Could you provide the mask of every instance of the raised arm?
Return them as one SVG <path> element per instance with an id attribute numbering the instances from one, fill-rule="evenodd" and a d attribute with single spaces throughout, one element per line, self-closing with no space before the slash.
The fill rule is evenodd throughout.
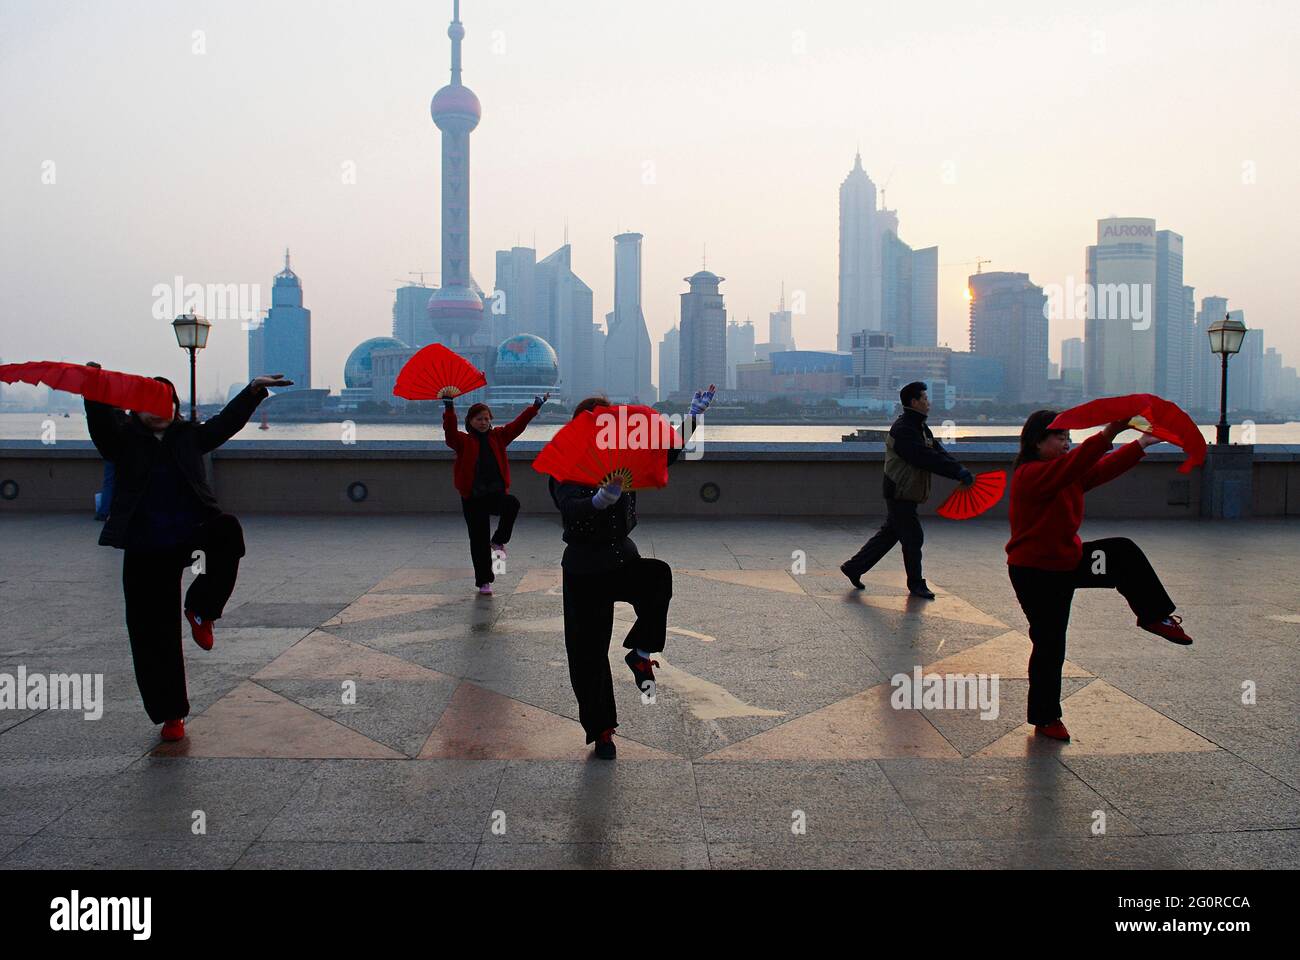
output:
<path id="1" fill-rule="evenodd" d="M 267 387 L 260 382 L 264 378 L 257 378 L 251 382 L 214 417 L 198 425 L 196 431 L 200 452 L 207 453 L 213 451 L 225 443 L 245 426 L 262 400 L 268 395 Z"/>
<path id="2" fill-rule="evenodd" d="M 104 459 L 114 461 L 121 455 L 123 442 L 122 435 L 126 425 L 126 414 L 114 407 L 86 399 L 84 404 L 90 438 Z M 101 370 L 99 362 L 90 361 L 85 366 Z"/>
<path id="3" fill-rule="evenodd" d="M 125 428 L 125 415 L 120 410 L 105 404 L 87 400 L 84 404 L 88 428 L 91 440 L 104 459 L 114 461 L 120 457 L 123 445 L 122 433 Z"/>
<path id="4" fill-rule="evenodd" d="M 1029 462 L 1016 471 L 1015 481 L 1032 494 L 1047 497 L 1075 482 L 1081 481 L 1101 458 L 1110 450 L 1113 435 L 1106 430 L 1092 436 L 1067 453 L 1052 460 Z"/>
<path id="5" fill-rule="evenodd" d="M 535 418 L 539 412 L 542 406 L 535 401 L 542 399 L 538 396 L 533 403 L 527 407 L 510 423 L 500 428 L 501 439 L 505 444 L 509 444 L 521 434 L 531 420 Z"/>
<path id="6" fill-rule="evenodd" d="M 1145 455 L 1145 444 L 1137 439 L 1117 450 L 1104 456 L 1088 470 L 1083 479 L 1083 486 L 1086 491 L 1112 480 L 1136 465 Z"/>
<path id="7" fill-rule="evenodd" d="M 689 408 L 686 424 L 684 426 L 683 447 L 671 447 L 667 453 L 667 466 L 671 467 L 680 459 L 681 455 L 694 433 L 698 425 L 698 418 L 704 414 L 712 403 L 716 393 L 716 386 L 711 384 L 707 390 L 700 390 L 695 392 Z"/>
<path id="8" fill-rule="evenodd" d="M 445 440 L 448 446 L 459 454 L 463 446 L 464 436 L 458 431 L 458 421 L 453 402 L 445 399 L 444 404 L 443 425 Z"/>

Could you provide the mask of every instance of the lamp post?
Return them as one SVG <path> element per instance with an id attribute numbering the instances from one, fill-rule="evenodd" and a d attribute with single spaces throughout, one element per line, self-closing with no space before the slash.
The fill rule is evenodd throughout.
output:
<path id="1" fill-rule="evenodd" d="M 196 351 L 206 348 L 211 323 L 193 313 L 179 316 L 172 323 L 178 344 L 181 348 L 189 351 L 190 359 L 190 422 L 197 422 L 196 389 Z"/>
<path id="2" fill-rule="evenodd" d="M 1240 351 L 1247 329 L 1243 321 L 1233 318 L 1230 312 L 1223 320 L 1214 322 L 1208 329 L 1211 351 L 1222 357 L 1220 419 L 1217 425 L 1216 444 L 1229 444 L 1229 426 L 1226 413 L 1227 405 L 1228 361 L 1230 356 Z"/>

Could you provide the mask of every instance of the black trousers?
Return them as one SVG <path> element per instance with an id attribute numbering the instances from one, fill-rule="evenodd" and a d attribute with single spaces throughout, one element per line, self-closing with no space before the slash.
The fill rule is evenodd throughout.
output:
<path id="1" fill-rule="evenodd" d="M 1082 588 L 1114 588 L 1126 599 L 1140 624 L 1159 621 L 1169 616 L 1176 608 L 1144 553 L 1132 540 L 1125 538 L 1108 538 L 1083 543 L 1082 559 L 1074 570 L 1054 571 L 1022 566 L 1009 566 L 1009 575 L 1019 603 L 1029 623 L 1029 633 L 1033 646 L 1029 664 L 1028 723 L 1047 724 L 1061 718 L 1061 672 L 1065 656 L 1067 627 L 1074 590 Z"/>
<path id="2" fill-rule="evenodd" d="M 127 549 L 123 561 L 123 584 L 127 625 L 137 682 L 147 714 L 155 724 L 187 716 L 189 711 L 182 637 L 183 610 L 188 610 L 208 621 L 219 619 L 236 583 L 239 561 L 245 551 L 242 530 L 237 518 L 223 513 L 198 527 L 193 543 L 163 550 Z M 196 565 L 195 550 L 202 550 L 202 573 L 196 576 L 186 593 L 182 607 L 180 586 L 184 569 Z"/>
<path id="3" fill-rule="evenodd" d="M 594 742 L 601 733 L 618 726 L 609 657 L 616 600 L 630 603 L 638 616 L 624 643 L 625 648 L 661 653 L 665 646 L 668 610 L 672 593 L 672 571 L 668 564 L 658 559 L 637 558 L 612 571 L 595 574 L 563 574 L 563 598 L 565 641 L 571 681 L 579 705 L 579 718 L 589 743 Z"/>
<path id="4" fill-rule="evenodd" d="M 471 556 L 475 574 L 476 586 L 481 586 L 494 582 L 495 577 L 492 568 L 491 543 L 505 545 L 511 538 L 514 523 L 520 509 L 520 502 L 516 497 L 502 492 L 471 498 L 462 498 L 462 506 L 470 540 Z M 490 533 L 491 518 L 494 514 L 500 517 L 495 535 Z"/>
<path id="5" fill-rule="evenodd" d="M 924 534 L 917 513 L 918 503 L 886 498 L 886 520 L 879 530 L 845 565 L 855 576 L 860 576 L 872 568 L 897 544 L 901 543 L 904 564 L 909 588 L 924 585 L 922 569 L 922 549 Z"/>

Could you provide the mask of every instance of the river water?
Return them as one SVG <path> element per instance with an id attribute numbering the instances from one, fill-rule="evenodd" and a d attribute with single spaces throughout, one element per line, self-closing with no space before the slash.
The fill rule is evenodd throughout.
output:
<path id="1" fill-rule="evenodd" d="M 712 442 L 828 443 L 840 441 L 843 435 L 856 431 L 861 424 L 750 425 L 708 423 L 706 439 Z M 26 413 L 0 413 L 0 440 L 43 440 L 52 425 L 55 440 L 86 440 L 88 435 L 84 414 L 78 411 L 66 418 L 58 414 Z M 271 423 L 266 431 L 256 419 L 237 435 L 238 440 L 295 440 L 338 441 L 342 433 L 341 423 Z M 410 424 L 358 423 L 354 427 L 356 441 L 441 440 L 442 433 L 439 425 Z M 1261 444 L 1300 444 L 1300 421 L 1281 424 L 1259 424 L 1253 426 L 1253 442 Z M 1017 425 L 957 424 L 951 435 L 956 437 L 1009 436 L 1020 432 Z M 520 439 L 527 441 L 546 441 L 560 429 L 561 424 L 540 424 L 527 427 Z M 1246 434 L 1251 428 L 1235 423 L 1231 429 L 1231 441 L 1250 442 Z M 932 418 L 931 427 L 941 439 L 946 435 L 941 426 L 942 420 Z M 1202 425 L 1200 430 L 1212 442 L 1215 431 L 1214 425 Z M 870 429 L 888 429 L 885 424 L 875 424 Z M 1092 431 L 1075 431 L 1076 439 Z"/>

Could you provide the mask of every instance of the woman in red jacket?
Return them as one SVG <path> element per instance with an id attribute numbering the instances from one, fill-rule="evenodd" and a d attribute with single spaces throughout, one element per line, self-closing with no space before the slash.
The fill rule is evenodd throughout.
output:
<path id="1" fill-rule="evenodd" d="M 518 499 L 509 494 L 510 478 L 506 447 L 519 436 L 549 397 L 549 393 L 534 398 L 534 402 L 505 427 L 492 427 L 492 410 L 484 403 L 471 405 L 466 417 L 467 433 L 459 431 L 453 400 L 446 398 L 443 423 L 447 445 L 456 453 L 453 474 L 455 485 L 462 498 L 463 513 L 467 524 L 476 583 L 481 595 L 491 597 L 494 578 L 492 559 L 494 551 L 504 556 L 520 506 Z M 489 535 L 491 518 L 494 514 L 500 518 L 495 535 Z"/>
<path id="2" fill-rule="evenodd" d="M 1033 649 L 1029 663 L 1028 719 L 1037 734 L 1068 742 L 1069 732 L 1061 721 L 1061 671 L 1065 656 L 1067 624 L 1074 591 L 1079 588 L 1116 588 L 1128 602 L 1140 628 L 1182 645 L 1192 644 L 1173 612 L 1176 608 L 1141 549 L 1126 537 L 1080 542 L 1084 492 L 1115 478 L 1136 464 L 1156 438 L 1147 434 L 1111 453 L 1112 442 L 1129 424 L 1116 421 L 1072 450 L 1068 431 L 1047 429 L 1058 414 L 1044 410 L 1033 413 L 1024 424 L 1011 483 L 1010 508 L 1011 537 L 1006 546 L 1010 579 L 1029 626 Z"/>

